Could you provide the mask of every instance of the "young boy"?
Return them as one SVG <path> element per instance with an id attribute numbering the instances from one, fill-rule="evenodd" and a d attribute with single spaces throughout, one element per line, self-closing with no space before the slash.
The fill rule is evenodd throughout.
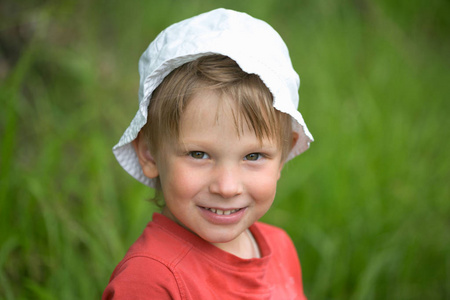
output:
<path id="1" fill-rule="evenodd" d="M 280 229 L 256 221 L 268 211 L 275 197 L 277 181 L 284 163 L 307 149 L 313 139 L 297 109 L 299 79 L 292 67 L 287 48 L 277 33 L 266 23 L 239 12 L 217 9 L 170 26 L 155 39 L 141 57 L 139 65 L 140 76 L 139 110 L 114 151 L 119 163 L 136 179 L 155 189 L 164 202 L 161 214 L 155 212 L 153 219 L 116 268 L 103 295 L 103 299 L 305 299 L 303 291 L 300 267 L 296 251 L 289 237 Z"/>

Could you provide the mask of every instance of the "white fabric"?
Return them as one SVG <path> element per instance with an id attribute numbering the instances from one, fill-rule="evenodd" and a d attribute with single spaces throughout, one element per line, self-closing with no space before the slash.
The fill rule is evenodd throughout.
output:
<path id="1" fill-rule="evenodd" d="M 140 130 L 146 123 L 148 106 L 152 93 L 168 74 L 174 69 L 187 62 L 192 61 L 202 56 L 213 54 L 220 54 L 233 58 L 244 72 L 257 74 L 270 90 L 274 98 L 273 104 L 276 109 L 290 115 L 293 120 L 293 128 L 299 135 L 299 139 L 288 156 L 288 160 L 308 149 L 313 138 L 297 108 L 299 100 L 298 93 L 300 82 L 299 77 L 293 68 L 286 45 L 276 31 L 265 22 L 254 18 L 244 13 L 220 8 L 191 18 L 172 25 L 160 33 L 143 54 L 139 62 L 140 83 L 139 94 L 139 110 L 113 151 L 118 161 L 125 170 L 139 181 L 154 188 L 154 181 L 144 176 L 134 149 L 130 143 L 136 138 Z"/>

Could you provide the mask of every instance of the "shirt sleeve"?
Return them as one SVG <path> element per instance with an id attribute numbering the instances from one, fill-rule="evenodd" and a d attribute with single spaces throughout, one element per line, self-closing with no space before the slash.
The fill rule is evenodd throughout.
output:
<path id="1" fill-rule="evenodd" d="M 117 267 L 112 276 L 110 281 L 103 294 L 102 300 L 111 300 L 132 299 L 141 300 L 148 299 L 175 300 L 182 299 L 180 295 L 180 290 L 173 272 L 166 266 L 162 263 L 154 259 L 143 256 L 135 256 L 125 261 Z"/>

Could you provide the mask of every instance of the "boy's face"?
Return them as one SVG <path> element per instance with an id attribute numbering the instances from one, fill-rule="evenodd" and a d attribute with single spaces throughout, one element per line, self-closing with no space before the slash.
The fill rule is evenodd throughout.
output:
<path id="1" fill-rule="evenodd" d="M 214 91 L 201 91 L 194 96 L 181 118 L 180 135 L 180 143 L 165 147 L 166 151 L 158 156 L 156 164 L 166 205 L 164 214 L 198 235 L 205 240 L 214 244 L 234 242 L 251 225 L 266 213 L 274 200 L 277 184 L 283 163 L 281 161 L 281 150 L 274 140 L 264 139 L 260 142 L 252 131 L 244 124 L 242 133 L 238 136 L 230 106 L 233 101 L 224 100 L 218 114 L 219 96 Z"/>

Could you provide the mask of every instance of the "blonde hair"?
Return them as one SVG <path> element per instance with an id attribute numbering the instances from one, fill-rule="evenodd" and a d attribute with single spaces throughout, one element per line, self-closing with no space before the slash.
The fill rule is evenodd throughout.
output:
<path id="1" fill-rule="evenodd" d="M 201 57 L 185 64 L 173 70 L 163 81 L 153 93 L 148 109 L 148 121 L 142 130 L 143 136 L 147 139 L 150 151 L 155 158 L 160 153 L 164 153 L 163 148 L 173 142 L 178 142 L 181 116 L 195 93 L 202 89 L 209 89 L 227 96 L 237 102 L 235 106 L 237 111 L 233 111 L 234 120 L 238 135 L 242 132 L 244 124 L 254 131 L 256 136 L 261 142 L 264 137 L 275 140 L 282 152 L 282 161 L 285 160 L 292 146 L 292 123 L 290 116 L 277 110 L 273 107 L 273 96 L 258 75 L 245 73 L 235 61 L 225 55 L 211 55 Z"/>

